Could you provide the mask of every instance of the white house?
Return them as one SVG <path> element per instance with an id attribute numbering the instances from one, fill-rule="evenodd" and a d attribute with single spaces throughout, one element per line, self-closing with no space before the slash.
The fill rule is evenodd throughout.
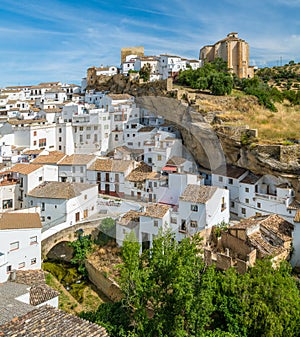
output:
<path id="1" fill-rule="evenodd" d="M 97 204 L 98 190 L 97 185 L 79 183 L 61 182 L 44 182 L 44 183 L 30 191 L 27 198 L 29 207 L 40 207 L 41 211 L 41 220 L 43 225 L 43 229 L 47 229 L 58 224 L 65 222 L 71 224 L 70 225 L 85 219 L 97 212 Z"/>
<path id="2" fill-rule="evenodd" d="M 87 170 L 87 181 L 93 184 L 97 184 L 99 193 L 106 194 L 114 196 L 123 197 L 125 193 L 125 189 L 124 185 L 126 176 L 135 168 L 136 162 L 132 160 L 121 160 L 105 158 L 106 159 L 97 159 Z"/>
<path id="3" fill-rule="evenodd" d="M 35 213 L 0 213 L 0 283 L 6 281 L 13 270 L 41 269 L 41 229 L 42 227 L 39 214 Z"/>
<path id="4" fill-rule="evenodd" d="M 96 160 L 96 156 L 92 155 L 84 154 L 74 154 L 69 156 L 65 156 L 63 159 L 59 161 L 58 166 L 58 171 L 59 181 L 64 182 L 71 182 L 86 183 L 87 175 L 87 170 L 90 165 Z"/>
<path id="5" fill-rule="evenodd" d="M 133 211 L 129 211 L 116 222 L 116 239 L 118 244 L 122 246 L 124 240 L 127 234 L 134 230 L 137 239 L 141 246 L 141 252 L 145 249 L 152 248 L 153 241 L 160 231 L 164 231 L 170 229 L 172 230 L 170 222 L 170 211 L 171 209 L 169 205 L 155 204 L 150 204 L 141 212 Z"/>
<path id="6" fill-rule="evenodd" d="M 26 200 L 28 192 L 33 189 L 44 181 L 44 170 L 43 165 L 33 164 L 16 164 L 7 172 L 11 174 L 11 179 L 18 181 L 16 188 L 16 192 L 14 206 L 15 204 L 15 209 L 26 208 L 27 204 Z"/>
<path id="7" fill-rule="evenodd" d="M 230 218 L 229 207 L 229 190 L 219 188 L 214 186 L 192 185 L 188 185 L 179 199 L 179 204 L 177 217 L 178 233 L 178 239 L 187 235 L 192 235 L 202 230 L 211 228 L 213 226 L 223 222 L 228 223 Z"/>
<path id="8" fill-rule="evenodd" d="M 117 74 L 118 72 L 118 70 L 116 66 L 106 66 L 108 67 L 104 67 L 96 68 L 96 76 L 101 76 L 99 75 L 106 76 L 112 76 Z"/>
<path id="9" fill-rule="evenodd" d="M 239 199 L 240 182 L 248 175 L 248 171 L 246 169 L 230 165 L 226 165 L 217 169 L 215 172 L 212 172 L 212 186 L 216 186 L 222 188 L 229 189 L 230 207 L 231 212 L 238 214 L 238 207 L 237 203 Z"/>

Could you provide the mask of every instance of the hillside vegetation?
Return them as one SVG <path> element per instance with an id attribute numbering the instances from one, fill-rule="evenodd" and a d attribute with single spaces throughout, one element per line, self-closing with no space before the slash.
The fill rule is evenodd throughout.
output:
<path id="1" fill-rule="evenodd" d="M 266 68 L 258 70 L 254 78 L 250 79 L 239 79 L 233 76 L 233 83 L 227 84 L 227 73 L 221 61 L 216 62 L 197 70 L 188 70 L 181 73 L 178 79 L 179 88 L 193 93 L 195 97 L 194 101 L 195 105 L 203 115 L 209 112 L 217 111 L 218 123 L 225 125 L 238 126 L 246 126 L 258 130 L 258 141 L 261 142 L 291 144 L 298 141 L 300 132 L 300 126 L 298 122 L 300 115 L 300 90 L 298 90 L 300 85 L 300 65 L 292 63 L 283 67 Z M 216 84 L 222 89 L 216 90 L 209 86 L 218 71 L 220 75 L 219 79 L 223 79 L 222 83 L 220 81 Z"/>

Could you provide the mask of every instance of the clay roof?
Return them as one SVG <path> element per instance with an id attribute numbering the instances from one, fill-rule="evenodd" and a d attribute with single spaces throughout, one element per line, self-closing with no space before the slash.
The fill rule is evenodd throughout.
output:
<path id="1" fill-rule="evenodd" d="M 259 175 L 255 175 L 254 173 L 250 172 L 249 172 L 247 176 L 240 181 L 240 183 L 250 184 L 254 184 L 263 176 Z"/>
<path id="2" fill-rule="evenodd" d="M 147 206 L 145 212 L 144 212 L 140 215 L 142 216 L 157 218 L 162 218 L 167 212 L 170 208 L 170 206 L 169 205 L 157 204 L 151 204 Z"/>
<path id="3" fill-rule="evenodd" d="M 31 162 L 33 164 L 56 164 L 66 156 L 64 153 L 57 151 L 52 151 L 48 153 L 50 154 L 44 155 L 40 155 Z"/>
<path id="4" fill-rule="evenodd" d="M 209 200 L 210 200 L 213 195 L 217 189 L 218 188 L 214 186 L 196 185 L 191 184 L 186 187 L 186 188 L 182 195 L 180 196 L 180 200 L 196 203 L 205 203 Z"/>
<path id="5" fill-rule="evenodd" d="M 152 168 L 150 166 L 143 162 L 141 162 L 140 165 L 129 174 L 126 179 L 129 181 L 137 182 L 141 182 L 146 180 L 152 172 Z"/>
<path id="6" fill-rule="evenodd" d="M 16 270 L 16 276 L 14 282 L 21 284 L 32 285 L 46 284 L 45 283 L 45 275 L 43 270 L 41 269 L 39 270 Z"/>
<path id="7" fill-rule="evenodd" d="M 45 109 L 41 109 L 45 112 L 48 113 L 58 113 L 62 111 L 62 109 L 58 108 L 49 108 Z"/>
<path id="8" fill-rule="evenodd" d="M 179 166 L 186 162 L 186 159 L 182 157 L 176 156 L 171 157 L 167 162 L 167 165 L 172 165 Z"/>
<path id="9" fill-rule="evenodd" d="M 29 119 L 25 120 L 9 119 L 7 122 L 12 125 L 21 125 L 38 123 L 47 122 L 47 120 L 45 119 Z"/>
<path id="10" fill-rule="evenodd" d="M 293 200 L 289 205 L 287 208 L 292 210 L 296 210 L 300 209 L 300 202 L 296 200 Z"/>
<path id="11" fill-rule="evenodd" d="M 109 337 L 105 329 L 99 325 L 90 322 L 65 312 L 65 311 L 48 306 L 42 306 L 42 307 L 32 310 L 24 315 L 16 318 L 0 326 L 0 335 L 5 336 L 17 336 L 19 337 L 34 336 L 57 337 L 55 336 L 66 337 Z"/>
<path id="12" fill-rule="evenodd" d="M 39 215 L 38 213 L 10 213 L 4 212 L 6 213 L 0 213 L 0 230 L 17 229 L 43 228 L 42 227 L 42 226 Z"/>
<path id="13" fill-rule="evenodd" d="M 238 178 L 246 172 L 247 170 L 243 168 L 231 165 L 225 165 L 227 166 L 222 166 L 216 169 L 213 173 L 219 175 L 225 176 L 237 179 Z"/>
<path id="14" fill-rule="evenodd" d="M 263 237 L 261 232 L 259 231 L 258 231 L 248 236 L 248 243 L 258 251 L 261 256 L 261 257 L 270 256 L 275 256 L 279 254 L 280 254 L 286 250 L 284 247 L 280 246 L 275 246 L 271 244 L 266 240 Z"/>
<path id="15" fill-rule="evenodd" d="M 96 171 L 113 172 L 125 172 L 134 162 L 133 160 L 129 160 L 109 159 L 98 159 L 87 169 L 90 170 Z"/>
<path id="16" fill-rule="evenodd" d="M 45 284 L 40 284 L 32 286 L 30 289 L 30 304 L 34 306 L 36 306 L 54 298 L 59 296 L 60 293 L 44 283 Z"/>
<path id="17" fill-rule="evenodd" d="M 80 195 L 84 191 L 94 187 L 96 185 L 80 183 L 60 182 L 46 181 L 29 192 L 28 196 L 40 198 L 44 198 L 65 199 L 71 199 Z"/>
<path id="18" fill-rule="evenodd" d="M 132 210 L 131 210 L 127 212 L 118 220 L 118 224 L 131 228 L 131 229 L 135 227 L 139 222 L 140 216 L 143 213 Z"/>
<path id="19" fill-rule="evenodd" d="M 142 154 L 144 152 L 143 149 L 133 149 L 128 147 L 124 145 L 125 146 L 120 146 L 115 148 L 115 151 L 119 151 L 123 153 L 132 154 Z"/>
<path id="20" fill-rule="evenodd" d="M 20 163 L 15 165 L 8 171 L 13 172 L 14 172 L 22 174 L 27 175 L 37 170 L 42 167 L 43 167 L 42 165 L 24 164 Z"/>
<path id="21" fill-rule="evenodd" d="M 273 215 L 266 216 L 265 219 L 264 219 L 260 221 L 260 225 L 264 227 L 270 231 L 284 241 L 290 241 L 292 238 L 292 232 L 294 229 L 294 225 L 283 218 L 276 214 L 271 214 Z"/>
<path id="22" fill-rule="evenodd" d="M 23 154 L 29 155 L 33 155 L 37 154 L 37 155 L 41 153 L 43 150 L 37 149 L 33 150 L 29 150 L 23 151 Z"/>
<path id="23" fill-rule="evenodd" d="M 150 132 L 154 130 L 156 128 L 153 126 L 146 126 L 141 128 L 137 131 L 140 132 Z"/>
<path id="24" fill-rule="evenodd" d="M 86 165 L 96 158 L 94 155 L 82 154 L 73 154 L 63 158 L 58 164 L 59 165 Z"/>

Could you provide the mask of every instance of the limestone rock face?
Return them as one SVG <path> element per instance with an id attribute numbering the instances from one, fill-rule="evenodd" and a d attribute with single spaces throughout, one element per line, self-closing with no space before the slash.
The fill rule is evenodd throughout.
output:
<path id="1" fill-rule="evenodd" d="M 137 97 L 136 102 L 139 106 L 147 109 L 157 115 L 163 116 L 167 120 L 177 125 L 182 135 L 184 145 L 193 155 L 196 161 L 201 165 L 206 168 L 213 170 L 222 165 L 225 164 L 225 158 L 221 144 L 213 129 L 204 119 L 200 113 L 195 111 L 189 106 L 180 102 L 176 99 L 163 97 L 147 96 Z"/>

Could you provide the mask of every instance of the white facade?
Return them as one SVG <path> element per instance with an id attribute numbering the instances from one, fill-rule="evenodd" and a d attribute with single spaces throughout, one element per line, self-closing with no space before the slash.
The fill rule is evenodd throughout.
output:
<path id="1" fill-rule="evenodd" d="M 26 218 L 29 215 L 25 214 L 12 215 L 19 217 L 20 221 L 25 220 L 23 228 L 19 225 L 14 228 L 13 224 L 8 229 L 2 229 L 6 227 L 0 225 L 0 283 L 6 281 L 13 270 L 23 269 L 21 270 L 37 269 L 41 269 L 41 224 L 37 225 L 36 228 L 26 228 Z M 36 215 L 37 221 L 39 221 L 38 215 Z"/>
<path id="2" fill-rule="evenodd" d="M 75 183 L 48 182 L 37 188 L 31 191 L 28 196 L 27 199 L 29 207 L 40 207 L 41 211 L 41 219 L 44 230 L 61 223 L 66 222 L 71 225 L 83 220 L 97 212 L 97 205 L 98 189 L 96 185 Z M 71 189 L 71 195 L 66 195 L 64 192 L 60 193 L 60 189 Z M 49 192 L 49 186 L 51 191 L 58 191 L 51 196 Z M 74 193 L 76 194 L 74 197 L 70 196 Z"/>

